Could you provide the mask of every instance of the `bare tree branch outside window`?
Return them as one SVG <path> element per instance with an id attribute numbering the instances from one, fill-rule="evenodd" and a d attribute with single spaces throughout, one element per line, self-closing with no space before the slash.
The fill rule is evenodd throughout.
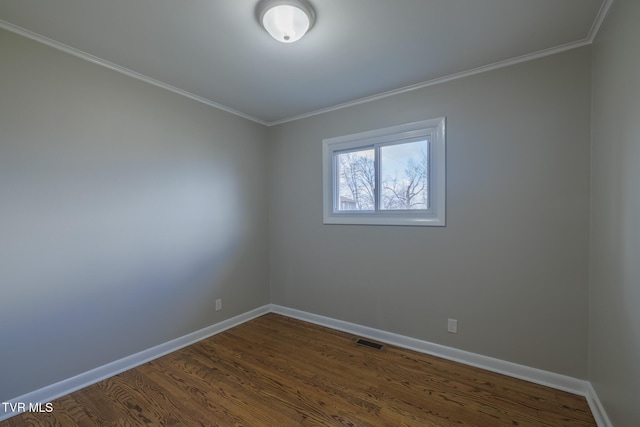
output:
<path id="1" fill-rule="evenodd" d="M 374 149 L 370 149 L 353 152 L 342 153 L 338 155 L 339 179 L 340 210 L 374 210 L 375 206 L 375 174 L 374 153 Z"/>
<path id="2" fill-rule="evenodd" d="M 381 209 L 388 210 L 399 210 L 428 209 L 429 205 L 428 200 L 429 187 L 428 176 L 428 140 L 381 147 L 381 184 L 382 190 Z"/>
<path id="3" fill-rule="evenodd" d="M 385 146 L 380 147 L 381 177 L 381 191 L 380 210 L 406 210 L 429 209 L 429 160 L 428 156 L 429 148 L 429 142 L 425 140 L 415 142 Z M 375 210 L 376 190 L 375 149 L 370 149 L 341 153 L 337 155 L 339 176 L 339 209 L 344 211 Z"/>

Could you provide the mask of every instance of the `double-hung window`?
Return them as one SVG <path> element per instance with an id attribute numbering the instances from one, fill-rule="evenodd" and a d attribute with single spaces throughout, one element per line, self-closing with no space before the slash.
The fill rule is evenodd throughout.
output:
<path id="1" fill-rule="evenodd" d="M 323 215 L 325 224 L 415 225 L 420 226 L 445 226 L 446 152 L 445 117 L 323 140 Z"/>

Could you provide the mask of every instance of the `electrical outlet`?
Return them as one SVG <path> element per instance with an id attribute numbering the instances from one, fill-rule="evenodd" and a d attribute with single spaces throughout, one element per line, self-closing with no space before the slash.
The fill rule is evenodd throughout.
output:
<path id="1" fill-rule="evenodd" d="M 451 333 L 457 334 L 457 320 L 455 319 L 448 319 L 448 332 Z"/>
<path id="2" fill-rule="evenodd" d="M 215 310 L 218 311 L 222 309 L 222 299 L 216 299 L 215 304 Z"/>

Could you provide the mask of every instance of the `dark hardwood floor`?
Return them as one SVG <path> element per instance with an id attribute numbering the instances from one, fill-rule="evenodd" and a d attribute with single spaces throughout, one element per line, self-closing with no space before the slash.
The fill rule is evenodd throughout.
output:
<path id="1" fill-rule="evenodd" d="M 268 314 L 237 327 L 54 401 L 52 413 L 24 413 L 1 423 L 0 427 L 21 426 L 99 426 L 161 425 L 166 426 L 430 426 L 597 426 L 583 397 L 388 345 L 381 351 L 355 344 L 351 335 L 275 314 Z"/>

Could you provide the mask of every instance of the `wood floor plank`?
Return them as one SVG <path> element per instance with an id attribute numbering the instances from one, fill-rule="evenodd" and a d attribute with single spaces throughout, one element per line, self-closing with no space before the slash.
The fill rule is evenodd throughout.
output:
<path id="1" fill-rule="evenodd" d="M 0 427 L 38 425 L 62 426 L 129 425 L 285 426 L 435 426 L 439 427 L 492 426 L 564 426 L 595 427 L 595 421 L 584 398 L 502 375 L 392 346 L 379 351 L 355 344 L 354 337 L 349 334 L 274 314 L 268 314 L 195 344 L 53 401 L 54 413 L 25 413 L 0 423 Z"/>

